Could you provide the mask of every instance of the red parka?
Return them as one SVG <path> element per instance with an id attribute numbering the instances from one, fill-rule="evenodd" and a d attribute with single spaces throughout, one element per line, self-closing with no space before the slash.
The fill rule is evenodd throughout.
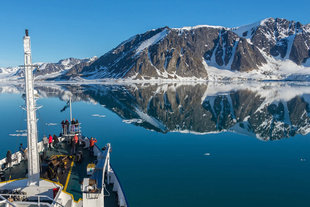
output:
<path id="1" fill-rule="evenodd" d="M 49 143 L 52 143 L 53 142 L 53 138 L 50 134 L 49 139 Z"/>

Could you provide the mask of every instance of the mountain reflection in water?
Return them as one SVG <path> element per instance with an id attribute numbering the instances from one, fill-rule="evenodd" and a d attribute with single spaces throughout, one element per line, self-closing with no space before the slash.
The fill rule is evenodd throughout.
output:
<path id="1" fill-rule="evenodd" d="M 99 103 L 120 116 L 126 122 L 141 126 L 147 129 L 165 133 L 170 132 L 193 133 L 197 134 L 218 133 L 225 131 L 229 131 L 256 137 L 263 140 L 274 140 L 293 136 L 297 134 L 306 134 L 310 131 L 309 123 L 310 107 L 309 109 L 310 97 L 310 86 L 299 84 L 269 82 L 265 83 L 221 84 L 172 84 L 152 85 L 148 84 L 134 85 L 102 85 L 98 84 L 88 85 L 37 85 L 36 89 L 39 95 L 45 97 L 58 97 L 62 100 L 67 101 L 71 95 L 74 101 L 86 101 Z M 22 92 L 23 88 L 19 85 L 10 86 L 0 86 L 0 92 Z"/>

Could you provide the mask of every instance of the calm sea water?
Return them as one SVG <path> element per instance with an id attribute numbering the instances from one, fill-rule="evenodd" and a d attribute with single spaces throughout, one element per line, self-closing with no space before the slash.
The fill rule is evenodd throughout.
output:
<path id="1" fill-rule="evenodd" d="M 310 127 L 308 98 L 310 87 L 297 85 L 268 85 L 234 86 L 221 85 L 217 86 L 203 85 L 121 86 L 87 85 L 81 86 L 65 85 L 37 87 L 39 98 L 36 104 L 44 106 L 37 113 L 40 140 L 44 134 L 59 133 L 61 120 L 69 118 L 69 110 L 59 112 L 65 106 L 69 96 L 73 96 L 73 116 L 81 122 L 84 135 L 97 137 L 99 147 L 108 142 L 112 144 L 111 163 L 118 175 L 129 203 L 131 207 L 210 206 L 258 206 L 310 206 L 310 138 L 307 134 Z M 3 158 L 9 149 L 17 152 L 19 143 L 26 145 L 26 137 L 21 136 L 25 127 L 26 113 L 19 107 L 25 103 L 22 97 L 22 88 L 18 86 L 1 86 L 0 101 L 0 142 L 0 153 Z"/>

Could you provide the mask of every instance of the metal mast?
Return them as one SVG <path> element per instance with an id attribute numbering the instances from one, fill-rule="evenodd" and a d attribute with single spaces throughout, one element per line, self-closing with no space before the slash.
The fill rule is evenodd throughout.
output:
<path id="1" fill-rule="evenodd" d="M 71 99 L 71 95 L 69 99 L 70 111 L 70 124 L 72 120 L 72 112 Z"/>
<path id="2" fill-rule="evenodd" d="M 37 126 L 36 109 L 34 95 L 33 71 L 31 56 L 30 38 L 28 35 L 28 30 L 25 30 L 24 43 L 24 63 L 25 75 L 26 97 L 27 121 L 28 148 L 28 186 L 33 185 L 38 185 L 40 177 L 39 158 L 38 150 L 37 145 L 38 138 L 37 137 Z"/>

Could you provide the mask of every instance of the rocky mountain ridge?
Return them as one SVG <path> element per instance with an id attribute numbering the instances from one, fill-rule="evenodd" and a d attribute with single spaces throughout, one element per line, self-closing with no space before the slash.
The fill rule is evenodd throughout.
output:
<path id="1" fill-rule="evenodd" d="M 303 25 L 299 22 L 291 21 L 278 18 L 269 18 L 250 25 L 233 28 L 229 28 L 206 25 L 202 26 L 178 28 L 170 28 L 166 27 L 153 30 L 137 35 L 122 43 L 114 49 L 102 56 L 96 61 L 88 67 L 83 68 L 80 75 L 85 78 L 148 79 L 183 79 L 190 78 L 207 80 L 210 74 L 209 68 L 213 68 L 237 72 L 244 72 L 259 71 L 263 74 L 269 73 L 273 74 L 278 72 L 280 62 L 289 61 L 293 63 L 297 66 L 310 66 L 310 25 Z"/>

